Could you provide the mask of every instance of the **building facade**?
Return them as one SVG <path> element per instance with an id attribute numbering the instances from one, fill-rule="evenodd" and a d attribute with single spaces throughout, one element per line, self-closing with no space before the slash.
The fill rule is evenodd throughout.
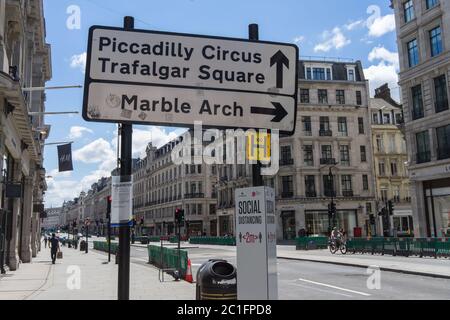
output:
<path id="1" fill-rule="evenodd" d="M 5 272 L 5 264 L 11 270 L 17 270 L 20 261 L 24 263 L 30 262 L 40 248 L 40 216 L 43 212 L 43 195 L 46 189 L 45 172 L 43 165 L 43 143 L 49 133 L 50 127 L 45 124 L 43 115 L 31 115 L 30 112 L 44 112 L 45 92 L 25 90 L 34 87 L 44 87 L 46 82 L 51 78 L 50 46 L 45 42 L 45 25 L 42 0 L 21 1 L 17 0 L 0 0 L 0 169 L 3 177 L 0 186 L 0 271 Z"/>
<path id="2" fill-rule="evenodd" d="M 395 12 L 400 63 L 400 83 L 403 99 L 405 126 L 405 132 L 409 157 L 409 169 L 411 184 L 412 203 L 414 218 L 415 236 L 420 237 L 450 235 L 450 110 L 449 106 L 450 64 L 450 2 L 443 0 L 392 0 L 392 6 Z"/>
<path id="3" fill-rule="evenodd" d="M 138 233 L 152 235 L 175 235 L 175 227 L 174 218 L 176 208 L 184 209 L 186 225 L 181 230 L 182 234 L 197 235 L 207 234 L 214 234 L 215 230 L 211 233 L 211 224 L 215 220 L 216 208 L 216 199 L 213 190 L 216 178 L 212 171 L 212 167 L 204 163 L 200 164 L 181 164 L 177 165 L 172 161 L 171 154 L 176 145 L 181 142 L 180 138 L 158 148 L 154 147 L 150 142 L 146 150 L 146 157 L 136 162 L 133 169 L 133 214 L 136 221 L 136 229 Z"/>
<path id="4" fill-rule="evenodd" d="M 46 213 L 46 217 L 42 220 L 41 228 L 47 231 L 55 231 L 61 226 L 60 222 L 62 211 L 62 207 L 57 207 L 59 208 L 49 208 L 45 209 Z"/>
<path id="5" fill-rule="evenodd" d="M 410 184 L 408 170 L 408 157 L 405 137 L 401 129 L 403 125 L 403 114 L 401 106 L 391 98 L 390 91 L 387 84 L 376 90 L 375 97 L 370 99 L 370 118 L 372 129 L 372 142 L 373 146 L 374 162 L 373 166 L 376 180 L 376 209 L 374 216 L 378 215 L 377 229 L 372 230 L 373 235 L 389 234 L 392 236 L 400 236 L 413 234 L 414 227 L 411 204 Z M 394 211 L 392 216 L 385 216 L 379 215 L 382 208 L 388 207 L 388 201 L 393 201 L 394 205 Z"/>

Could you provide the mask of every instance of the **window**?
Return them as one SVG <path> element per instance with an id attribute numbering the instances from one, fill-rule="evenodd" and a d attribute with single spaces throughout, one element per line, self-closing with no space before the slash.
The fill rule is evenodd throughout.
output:
<path id="1" fill-rule="evenodd" d="M 379 175 L 381 176 L 385 176 L 385 165 L 384 161 L 380 161 L 379 164 Z"/>
<path id="2" fill-rule="evenodd" d="M 311 135 L 312 130 L 311 123 L 311 117 L 309 116 L 304 116 L 303 118 L 302 116 L 303 132 L 307 135 Z"/>
<path id="3" fill-rule="evenodd" d="M 377 135 L 376 137 L 377 151 L 381 153 L 382 152 L 384 152 L 384 144 L 383 137 L 381 135 Z"/>
<path id="4" fill-rule="evenodd" d="M 358 105 L 362 105 L 362 95 L 361 91 L 356 91 L 356 104 Z"/>
<path id="5" fill-rule="evenodd" d="M 437 138 L 438 146 L 438 160 L 446 159 L 450 159 L 450 125 L 446 125 L 448 126 L 441 127 L 436 129 Z"/>
<path id="6" fill-rule="evenodd" d="M 319 103 L 323 104 L 327 104 L 328 103 L 327 90 L 323 89 L 319 89 L 318 92 L 318 99 Z"/>
<path id="7" fill-rule="evenodd" d="M 430 143 L 428 131 L 424 131 L 416 134 L 417 154 L 417 163 L 423 163 L 431 161 Z"/>
<path id="8" fill-rule="evenodd" d="M 352 187 L 352 179 L 351 175 L 342 175 L 341 178 L 342 191 L 345 193 L 353 190 Z"/>
<path id="9" fill-rule="evenodd" d="M 325 73 L 325 69 L 323 68 L 313 68 L 313 79 L 316 80 L 326 80 Z"/>
<path id="10" fill-rule="evenodd" d="M 340 136 L 348 136 L 347 119 L 344 117 L 338 117 L 338 131 Z"/>
<path id="11" fill-rule="evenodd" d="M 321 148 L 322 154 L 322 158 L 325 159 L 331 159 L 332 157 L 332 146 L 330 145 L 322 145 Z"/>
<path id="12" fill-rule="evenodd" d="M 312 175 L 309 175 L 305 176 L 305 187 L 306 197 L 316 197 L 315 178 L 316 177 Z"/>
<path id="13" fill-rule="evenodd" d="M 361 162 L 367 162 L 367 159 L 366 146 L 360 146 L 360 150 Z"/>
<path id="14" fill-rule="evenodd" d="M 449 109 L 448 103 L 447 88 L 446 79 L 445 74 L 434 79 L 436 106 L 436 113 L 444 111 Z"/>
<path id="15" fill-rule="evenodd" d="M 433 57 L 438 55 L 442 53 L 442 42 L 441 27 L 436 27 L 430 31 L 430 40 L 431 56 Z"/>
<path id="16" fill-rule="evenodd" d="M 337 104 L 341 104 L 344 105 L 345 103 L 345 91 L 343 90 L 336 90 L 336 102 Z"/>
<path id="17" fill-rule="evenodd" d="M 311 68 L 307 68 L 306 71 L 306 77 L 308 80 L 312 80 L 312 77 Z"/>
<path id="18" fill-rule="evenodd" d="M 364 118 L 358 118 L 358 126 L 359 134 L 365 134 L 364 122 Z"/>
<path id="19" fill-rule="evenodd" d="M 391 115 L 389 113 L 385 113 L 384 115 L 383 113 L 383 124 L 391 124 Z"/>
<path id="20" fill-rule="evenodd" d="M 348 81 L 355 81 L 355 73 L 354 69 L 349 69 L 348 72 Z"/>
<path id="21" fill-rule="evenodd" d="M 293 177 L 291 176 L 283 176 L 282 179 L 282 197 L 284 198 L 293 196 Z"/>
<path id="22" fill-rule="evenodd" d="M 303 147 L 304 153 L 304 160 L 305 166 L 312 166 L 314 165 L 313 156 L 313 149 L 312 145 L 306 145 Z"/>
<path id="23" fill-rule="evenodd" d="M 398 176 L 397 163 L 398 162 L 393 162 L 395 161 L 391 162 L 391 175 L 395 177 Z"/>
<path id="24" fill-rule="evenodd" d="M 409 1 L 404 2 L 403 6 L 404 8 L 404 19 L 405 23 L 407 23 L 415 18 L 414 8 L 413 4 L 413 0 L 407 0 Z"/>
<path id="25" fill-rule="evenodd" d="M 331 69 L 329 68 L 326 69 L 327 73 L 327 80 L 332 80 L 331 73 Z"/>
<path id="26" fill-rule="evenodd" d="M 427 10 L 432 8 L 436 6 L 438 4 L 439 0 L 426 0 L 426 8 Z"/>
<path id="27" fill-rule="evenodd" d="M 415 39 L 407 43 L 408 56 L 409 62 L 409 67 L 413 67 L 419 64 L 419 54 L 418 50 L 417 39 Z"/>
<path id="28" fill-rule="evenodd" d="M 383 202 L 386 202 L 388 199 L 388 190 L 386 189 L 382 189 L 380 190 L 381 192 L 381 198 Z"/>
<path id="29" fill-rule="evenodd" d="M 412 119 L 414 120 L 419 119 L 424 117 L 423 101 L 421 85 L 418 85 L 412 88 L 411 87 L 412 97 Z"/>
<path id="30" fill-rule="evenodd" d="M 300 102 L 303 103 L 310 103 L 309 89 L 300 89 Z"/>
<path id="31" fill-rule="evenodd" d="M 378 115 L 377 113 L 373 113 L 372 116 L 372 120 L 373 124 L 377 125 L 379 124 Z"/>
<path id="32" fill-rule="evenodd" d="M 330 128 L 329 117 L 320 116 L 320 131 L 325 132 L 330 130 Z"/>
<path id="33" fill-rule="evenodd" d="M 200 175 L 202 171 L 202 165 L 198 165 L 197 170 L 197 171 Z"/>
<path id="34" fill-rule="evenodd" d="M 281 160 L 290 160 L 292 159 L 291 154 L 291 147 L 289 146 L 281 146 Z"/>
<path id="35" fill-rule="evenodd" d="M 327 196 L 335 196 L 334 187 L 334 176 L 326 175 L 323 176 L 324 195 Z"/>
<path id="36" fill-rule="evenodd" d="M 362 177 L 363 189 L 364 191 L 368 191 L 369 189 L 368 175 L 363 175 Z"/>
<path id="37" fill-rule="evenodd" d="M 349 146 L 347 145 L 341 145 L 340 147 L 340 151 L 341 165 L 345 166 L 349 166 L 350 164 Z"/>

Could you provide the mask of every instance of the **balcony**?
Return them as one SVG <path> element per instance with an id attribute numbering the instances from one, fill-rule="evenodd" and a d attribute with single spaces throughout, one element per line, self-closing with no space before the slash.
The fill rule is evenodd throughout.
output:
<path id="1" fill-rule="evenodd" d="M 317 197 L 317 195 L 316 191 L 306 191 L 305 196 L 308 198 L 313 198 Z"/>
<path id="2" fill-rule="evenodd" d="M 312 136 L 312 131 L 303 131 L 303 135 L 306 136 Z"/>
<path id="3" fill-rule="evenodd" d="M 418 152 L 417 155 L 417 164 L 419 164 L 429 162 L 431 161 L 431 152 L 429 151 L 425 152 Z"/>
<path id="4" fill-rule="evenodd" d="M 436 113 L 442 112 L 448 110 L 449 108 L 448 100 L 445 100 L 441 101 L 437 101 L 435 104 Z"/>
<path id="5" fill-rule="evenodd" d="M 185 194 L 184 197 L 186 199 L 193 199 L 204 198 L 205 196 L 205 194 L 203 193 L 191 193 L 189 194 Z"/>
<path id="6" fill-rule="evenodd" d="M 325 189 L 324 191 L 324 195 L 327 197 L 336 197 L 336 192 L 333 190 Z"/>
<path id="7" fill-rule="evenodd" d="M 294 163 L 294 159 L 280 159 L 279 163 L 281 167 L 282 166 L 286 166 L 293 165 Z"/>
<path id="8" fill-rule="evenodd" d="M 321 158 L 320 160 L 320 164 L 323 165 L 335 165 L 337 164 L 336 159 L 332 158 Z"/>
<path id="9" fill-rule="evenodd" d="M 331 137 L 333 134 L 334 133 L 330 130 L 320 130 L 319 132 L 319 136 L 324 137 Z"/>
<path id="10" fill-rule="evenodd" d="M 281 197 L 282 198 L 284 199 L 293 198 L 294 193 L 292 192 L 282 192 Z"/>
<path id="11" fill-rule="evenodd" d="M 450 157 L 450 148 L 442 149 L 439 148 L 437 151 L 438 159 L 439 160 L 449 159 Z"/>
<path id="12" fill-rule="evenodd" d="M 354 192 L 351 190 L 344 190 L 343 192 L 342 190 L 342 195 L 345 197 L 352 197 L 354 196 Z"/>

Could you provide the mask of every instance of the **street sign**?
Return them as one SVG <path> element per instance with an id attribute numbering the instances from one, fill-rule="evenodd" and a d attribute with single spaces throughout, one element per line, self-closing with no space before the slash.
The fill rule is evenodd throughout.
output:
<path id="1" fill-rule="evenodd" d="M 236 209 L 236 233 L 237 255 L 237 278 L 238 300 L 276 300 L 278 297 L 276 255 L 276 236 L 275 211 L 275 194 L 274 189 L 267 187 L 251 187 L 253 188 L 236 189 L 235 193 Z"/>
<path id="2" fill-rule="evenodd" d="M 205 127 L 230 128 L 278 129 L 283 133 L 293 133 L 295 128 L 297 93 L 297 71 L 298 49 L 296 45 L 259 41 L 140 30 L 126 30 L 119 28 L 92 26 L 89 33 L 83 114 L 84 119 L 88 121 L 133 123 L 188 127 L 192 127 L 194 120 L 202 119 Z"/>

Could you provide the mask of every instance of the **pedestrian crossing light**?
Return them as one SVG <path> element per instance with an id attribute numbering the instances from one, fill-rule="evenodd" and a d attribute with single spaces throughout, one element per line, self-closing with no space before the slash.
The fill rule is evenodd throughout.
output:
<path id="1" fill-rule="evenodd" d="M 394 205 L 392 200 L 389 200 L 388 203 L 388 210 L 390 216 L 391 214 L 391 217 L 394 213 Z"/>
<path id="2" fill-rule="evenodd" d="M 182 209 L 177 208 L 175 212 L 175 220 L 178 224 L 179 225 L 185 224 L 184 223 L 184 210 Z"/>
<path id="3" fill-rule="evenodd" d="M 110 196 L 108 196 L 107 199 L 107 209 L 106 214 L 107 218 L 110 218 L 111 210 L 112 197 Z"/>

